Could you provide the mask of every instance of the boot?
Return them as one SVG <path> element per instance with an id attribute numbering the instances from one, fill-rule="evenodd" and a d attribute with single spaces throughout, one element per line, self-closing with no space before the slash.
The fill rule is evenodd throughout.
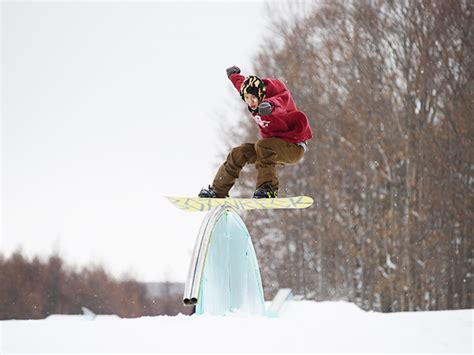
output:
<path id="1" fill-rule="evenodd" d="M 217 198 L 217 194 L 216 193 L 210 185 L 209 186 L 206 190 L 206 188 L 204 188 L 199 192 L 198 197 L 203 198 Z"/>
<path id="2" fill-rule="evenodd" d="M 277 198 L 278 192 L 279 191 L 274 189 L 269 181 L 258 188 L 254 193 L 253 198 L 258 198 L 256 199 L 263 198 Z"/>

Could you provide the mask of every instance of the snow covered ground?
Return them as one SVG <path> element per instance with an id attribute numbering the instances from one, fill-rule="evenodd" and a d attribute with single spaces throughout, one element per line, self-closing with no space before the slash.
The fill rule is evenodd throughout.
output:
<path id="1" fill-rule="evenodd" d="M 125 352 L 129 353 L 150 352 L 254 352 L 285 353 L 300 352 L 376 352 L 417 353 L 421 352 L 473 353 L 473 310 L 400 313 L 385 314 L 363 311 L 352 304 L 344 302 L 328 302 L 296 301 L 290 303 L 279 318 L 271 318 L 234 314 L 225 317 L 207 316 L 183 316 L 169 317 L 165 316 L 131 319 L 97 318 L 91 321 L 79 316 L 59 317 L 44 320 L 10 321 L 0 321 L 0 353 L 78 353 Z"/>

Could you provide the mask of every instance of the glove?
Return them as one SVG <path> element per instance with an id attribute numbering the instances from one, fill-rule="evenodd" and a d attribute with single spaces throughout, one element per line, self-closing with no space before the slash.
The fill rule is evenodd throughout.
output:
<path id="1" fill-rule="evenodd" d="M 269 115 L 272 113 L 273 108 L 271 103 L 267 101 L 263 101 L 258 107 L 258 113 L 264 116 Z"/>
<path id="2" fill-rule="evenodd" d="M 239 74 L 241 72 L 240 68 L 237 67 L 237 66 L 233 66 L 226 69 L 226 70 L 228 78 L 233 74 Z"/>

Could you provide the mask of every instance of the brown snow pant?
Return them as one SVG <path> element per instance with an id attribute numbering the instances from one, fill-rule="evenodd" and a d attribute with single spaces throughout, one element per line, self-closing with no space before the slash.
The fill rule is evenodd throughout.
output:
<path id="1" fill-rule="evenodd" d="M 255 164 L 257 171 L 257 176 L 256 189 L 269 181 L 276 191 L 279 187 L 279 182 L 276 173 L 276 165 L 288 165 L 295 164 L 301 160 L 304 154 L 304 149 L 296 144 L 288 142 L 280 138 L 271 137 L 258 140 L 256 143 L 245 143 L 232 149 L 223 165 L 221 165 L 217 173 L 213 182 L 213 188 L 216 192 L 218 197 L 227 197 L 230 189 L 231 189 L 245 164 Z"/>

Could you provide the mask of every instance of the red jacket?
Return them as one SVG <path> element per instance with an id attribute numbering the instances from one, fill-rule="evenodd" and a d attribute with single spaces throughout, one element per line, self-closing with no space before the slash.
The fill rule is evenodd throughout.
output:
<path id="1" fill-rule="evenodd" d="M 252 112 L 252 115 L 259 127 L 262 138 L 278 137 L 292 143 L 298 143 L 310 140 L 312 137 L 312 132 L 307 118 L 305 114 L 297 109 L 291 94 L 280 80 L 276 79 L 267 79 L 263 78 L 262 80 L 266 86 L 266 96 L 263 101 L 267 101 L 271 103 L 273 107 L 272 113 L 266 116 L 260 115 L 256 112 Z M 239 92 L 245 77 L 239 74 L 231 74 L 230 79 L 235 87 Z"/>

